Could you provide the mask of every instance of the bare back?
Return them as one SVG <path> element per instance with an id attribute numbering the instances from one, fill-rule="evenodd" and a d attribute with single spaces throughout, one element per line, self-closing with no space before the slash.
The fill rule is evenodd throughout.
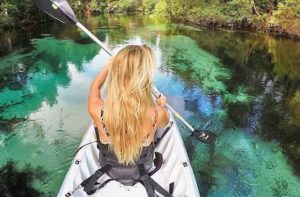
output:
<path id="1" fill-rule="evenodd" d="M 156 107 L 151 106 L 147 109 L 147 113 L 145 114 L 146 118 L 144 123 L 142 125 L 142 129 L 144 137 L 144 141 L 143 145 L 146 146 L 153 142 L 154 137 L 157 129 L 165 127 L 168 123 L 169 121 L 169 116 L 166 109 L 158 105 L 154 106 Z M 100 141 L 105 144 L 106 144 L 110 143 L 109 134 L 105 128 L 105 123 L 101 118 L 101 110 L 103 103 L 101 100 L 101 104 L 96 107 L 96 105 L 92 113 L 90 112 L 91 115 L 98 129 L 99 133 Z"/>

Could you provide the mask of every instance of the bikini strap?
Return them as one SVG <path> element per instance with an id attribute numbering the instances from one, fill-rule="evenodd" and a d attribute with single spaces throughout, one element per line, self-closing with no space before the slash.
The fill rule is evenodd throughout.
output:
<path id="1" fill-rule="evenodd" d="M 109 133 L 108 129 L 105 124 L 104 121 L 104 110 L 102 105 L 101 107 L 100 120 L 104 131 L 107 136 L 109 137 Z"/>
<path id="2" fill-rule="evenodd" d="M 157 122 L 158 114 L 158 113 L 156 106 L 154 107 L 155 113 L 153 124 L 153 126 L 154 128 Z"/>
<path id="3" fill-rule="evenodd" d="M 100 140 L 98 129 L 96 125 L 95 124 L 94 128 L 96 136 L 97 141 L 99 144 Z"/>

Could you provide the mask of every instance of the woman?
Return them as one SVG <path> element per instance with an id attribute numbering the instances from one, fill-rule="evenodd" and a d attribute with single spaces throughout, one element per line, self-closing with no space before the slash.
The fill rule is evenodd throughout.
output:
<path id="1" fill-rule="evenodd" d="M 165 108 L 166 102 L 166 98 L 162 96 L 154 101 L 152 95 L 152 78 L 155 65 L 155 57 L 153 51 L 147 46 L 129 45 L 118 52 L 103 69 L 91 85 L 88 103 L 88 110 L 96 125 L 96 133 L 99 139 L 100 157 L 100 165 L 112 164 L 118 166 L 122 165 L 123 169 L 121 174 L 107 173 L 114 179 L 116 179 L 126 185 L 135 183 L 127 179 L 137 179 L 134 174 L 138 169 L 136 164 L 142 161 L 147 171 L 151 168 L 153 161 L 154 144 L 153 142 L 156 130 L 167 125 L 169 121 L 169 117 Z M 106 80 L 107 87 L 105 93 L 106 97 L 104 99 L 100 94 L 100 90 Z"/>

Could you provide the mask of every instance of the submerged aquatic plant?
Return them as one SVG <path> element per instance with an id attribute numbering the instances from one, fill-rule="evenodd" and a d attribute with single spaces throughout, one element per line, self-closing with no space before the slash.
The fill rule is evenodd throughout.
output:
<path id="1" fill-rule="evenodd" d="M 225 93 L 224 96 L 224 101 L 228 103 L 237 103 L 237 102 L 245 104 L 250 102 L 248 101 L 250 101 L 252 97 L 247 94 L 247 89 L 243 86 L 239 86 L 237 89 L 237 93 L 235 94 Z"/>
<path id="2" fill-rule="evenodd" d="M 300 91 L 297 91 L 295 94 L 294 98 L 293 96 L 289 103 L 290 118 L 289 119 L 290 124 L 297 125 L 295 126 L 300 126 Z"/>
<path id="3" fill-rule="evenodd" d="M 173 72 L 177 76 L 181 77 L 188 85 L 196 85 L 200 86 L 201 90 L 208 94 L 222 95 L 224 103 L 235 103 L 237 102 L 246 104 L 250 102 L 252 98 L 248 93 L 248 90 L 243 86 L 238 87 L 236 90 L 231 90 L 227 87 L 226 82 L 231 79 L 231 71 L 226 67 L 222 63 L 220 59 L 202 49 L 197 45 L 195 41 L 188 37 L 180 35 L 175 36 L 170 36 L 162 40 L 162 47 L 165 48 L 166 57 L 163 61 L 162 69 L 168 72 Z"/>
<path id="4" fill-rule="evenodd" d="M 41 191 L 36 189 L 33 185 L 33 181 L 36 179 L 40 181 L 42 181 L 45 177 L 47 173 L 43 169 L 42 167 L 38 167 L 34 168 L 29 165 L 24 165 L 26 166 L 22 169 L 18 169 L 15 162 L 11 160 L 5 164 L 5 165 L 0 168 L 0 192 L 1 196 L 7 197 L 11 196 L 15 197 L 24 196 L 33 197 L 45 196 L 45 194 Z"/>
<path id="5" fill-rule="evenodd" d="M 0 132 L 10 132 L 14 129 L 15 125 L 19 124 L 20 123 L 25 121 L 27 119 L 23 118 L 14 118 L 16 117 L 9 119 L 2 119 L 0 116 Z"/>
<path id="6" fill-rule="evenodd" d="M 162 42 L 167 58 L 164 63 L 166 67 L 172 70 L 178 76 L 182 77 L 185 81 L 190 82 L 194 84 L 200 85 L 203 90 L 209 93 L 209 92 L 224 93 L 228 91 L 224 82 L 230 78 L 230 71 L 224 67 L 218 58 L 212 55 L 198 47 L 194 40 L 188 37 L 182 36 L 172 36 L 165 38 Z"/>
<path id="7" fill-rule="evenodd" d="M 208 183 L 205 195 L 214 196 L 299 196 L 300 192 L 300 182 L 299 178 L 295 177 L 286 157 L 283 153 L 282 149 L 272 142 L 266 142 L 261 140 L 256 137 L 247 135 L 238 130 L 228 130 L 218 136 L 218 139 L 214 147 L 209 150 L 204 145 L 199 145 L 195 150 L 193 158 L 195 158 L 193 162 L 194 166 L 199 166 L 199 168 L 196 172 L 196 176 L 200 177 L 200 183 Z"/>

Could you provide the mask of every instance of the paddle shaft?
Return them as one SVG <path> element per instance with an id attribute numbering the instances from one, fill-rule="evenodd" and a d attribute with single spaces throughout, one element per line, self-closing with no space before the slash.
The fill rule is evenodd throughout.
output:
<path id="1" fill-rule="evenodd" d="M 113 55 L 112 51 L 107 48 L 97 37 L 93 34 L 84 26 L 79 22 L 77 22 L 76 25 L 78 27 L 83 31 L 94 41 L 99 45 L 111 56 Z"/>
<path id="2" fill-rule="evenodd" d="M 174 115 L 186 125 L 186 127 L 187 127 L 191 130 L 192 134 L 195 130 L 180 114 L 173 108 L 167 103 L 166 104 L 167 109 L 171 111 Z M 152 91 L 154 96 L 154 97 L 159 98 L 161 94 L 155 86 L 154 86 Z"/>
<path id="3" fill-rule="evenodd" d="M 168 104 L 166 104 L 167 108 L 180 120 L 187 126 L 185 127 L 187 127 L 192 131 L 190 132 L 194 132 L 195 129 L 182 117 L 179 113 Z"/>

